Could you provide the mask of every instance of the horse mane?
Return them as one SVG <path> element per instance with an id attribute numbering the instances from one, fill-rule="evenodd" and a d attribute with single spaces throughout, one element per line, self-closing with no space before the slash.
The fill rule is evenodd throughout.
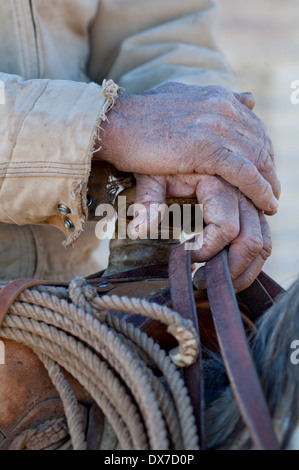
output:
<path id="1" fill-rule="evenodd" d="M 256 323 L 258 332 L 253 340 L 252 353 L 273 422 L 281 447 L 285 449 L 299 422 L 299 366 L 292 363 L 290 357 L 292 352 L 291 343 L 295 340 L 299 340 L 299 280 L 293 284 L 290 290 L 281 296 L 277 303 L 266 312 Z M 224 365 L 221 359 L 213 355 L 209 360 L 205 361 L 204 369 L 207 389 L 212 385 L 212 395 L 215 399 L 208 406 L 206 412 L 206 427 L 208 448 L 221 449 L 241 448 L 245 449 L 252 448 L 252 444 L 239 412 L 237 405 L 229 385 L 224 386 L 226 375 Z M 219 393 L 219 383 L 222 389 Z"/>

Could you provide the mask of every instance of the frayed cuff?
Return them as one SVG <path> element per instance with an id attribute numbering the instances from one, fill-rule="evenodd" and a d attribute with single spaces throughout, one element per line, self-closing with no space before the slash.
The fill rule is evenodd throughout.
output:
<path id="1" fill-rule="evenodd" d="M 104 97 L 105 101 L 101 108 L 91 135 L 90 141 L 87 152 L 87 176 L 85 181 L 75 182 L 73 183 L 72 198 L 80 215 L 74 232 L 69 234 L 63 244 L 66 247 L 74 246 L 84 229 L 84 225 L 88 218 L 87 195 L 88 187 L 88 183 L 91 171 L 91 161 L 94 153 L 100 150 L 100 148 L 95 149 L 96 142 L 100 140 L 101 123 L 107 120 L 107 113 L 114 105 L 119 93 L 123 90 L 111 79 L 103 81 L 102 86 L 101 93 Z"/>

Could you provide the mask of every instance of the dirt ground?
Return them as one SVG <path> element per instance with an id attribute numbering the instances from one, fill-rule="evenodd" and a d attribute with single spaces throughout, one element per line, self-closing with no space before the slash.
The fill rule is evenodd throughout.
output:
<path id="1" fill-rule="evenodd" d="M 257 101 L 255 112 L 265 122 L 274 145 L 278 173 L 282 184 L 282 193 L 279 214 L 269 219 L 273 242 L 273 253 L 263 269 L 286 288 L 299 276 L 299 105 L 292 104 L 290 100 L 291 90 L 290 86 L 292 81 L 299 80 L 299 4 L 298 0 L 219 0 L 218 42 L 220 47 L 236 74 L 240 91 L 252 91 Z"/>

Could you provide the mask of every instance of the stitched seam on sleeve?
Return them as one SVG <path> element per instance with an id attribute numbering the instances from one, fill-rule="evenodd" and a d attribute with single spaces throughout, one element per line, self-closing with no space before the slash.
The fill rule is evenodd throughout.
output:
<path id="1" fill-rule="evenodd" d="M 12 156 L 15 148 L 17 144 L 19 134 L 20 134 L 24 122 L 27 117 L 34 108 L 36 104 L 36 103 L 45 91 L 49 83 L 49 80 L 46 80 L 46 82 L 41 92 L 30 108 L 25 115 L 20 124 L 18 130 L 16 134 L 16 139 L 14 143 L 14 145 L 11 152 L 11 158 Z M 0 183 L 0 191 L 1 193 L 3 181 L 1 182 Z M 8 167 L 6 168 L 5 174 L 6 174 Z M 4 174 L 4 179 L 5 177 L 6 176 Z"/>
<path id="2" fill-rule="evenodd" d="M 77 173 L 70 173 L 64 172 L 66 173 L 50 171 L 52 172 L 47 172 L 35 171 L 37 172 L 31 171 L 27 171 L 29 172 L 14 172 L 10 174 L 10 173 L 7 172 L 4 177 L 0 175 L 0 179 L 13 178 L 17 176 L 17 177 L 34 175 L 35 176 L 40 176 L 38 175 L 45 177 L 49 176 L 50 177 L 54 175 L 56 177 L 72 177 L 82 179 L 82 175 L 81 173 L 75 174 Z"/>
<path id="3" fill-rule="evenodd" d="M 55 165 L 55 164 L 60 165 L 64 165 L 81 166 L 85 166 L 85 163 L 81 163 L 79 162 L 75 163 L 69 162 L 64 162 L 50 161 L 44 163 L 49 163 Z M 15 161 L 11 162 L 0 162 L 0 165 L 7 165 L 12 166 L 16 164 L 22 166 L 20 165 L 24 164 L 24 161 Z M 39 162 L 26 160 L 25 164 L 31 164 L 35 165 L 38 164 L 42 164 Z"/>

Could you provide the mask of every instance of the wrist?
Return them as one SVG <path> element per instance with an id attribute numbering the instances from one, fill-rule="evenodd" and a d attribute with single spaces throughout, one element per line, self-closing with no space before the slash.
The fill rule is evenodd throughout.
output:
<path id="1" fill-rule="evenodd" d="M 112 108 L 107 113 L 105 117 L 100 124 L 98 136 L 95 141 L 93 159 L 108 162 L 117 168 L 117 162 L 121 159 L 123 151 L 123 146 L 125 145 L 125 141 L 124 116 L 123 110 L 128 97 L 124 95 L 119 95 Z"/>

